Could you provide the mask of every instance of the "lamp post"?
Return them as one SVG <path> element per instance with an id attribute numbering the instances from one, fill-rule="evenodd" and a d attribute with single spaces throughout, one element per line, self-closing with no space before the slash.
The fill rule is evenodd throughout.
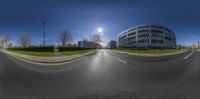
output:
<path id="1" fill-rule="evenodd" d="M 46 37 L 45 30 L 45 25 L 46 23 L 47 22 L 43 21 L 43 46 L 45 46 L 45 35 Z"/>

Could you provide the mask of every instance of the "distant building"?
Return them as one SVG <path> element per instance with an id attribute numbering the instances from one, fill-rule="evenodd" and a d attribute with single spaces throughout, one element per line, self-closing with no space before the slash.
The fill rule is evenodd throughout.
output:
<path id="1" fill-rule="evenodd" d="M 109 48 L 114 49 L 112 48 L 117 48 L 117 42 L 113 40 L 111 40 L 107 45 L 106 47 Z"/>
<path id="2" fill-rule="evenodd" d="M 4 49 L 12 47 L 12 45 L 9 41 L 3 40 L 1 37 L 0 40 L 0 48 L 3 48 Z"/>
<path id="3" fill-rule="evenodd" d="M 198 43 L 193 43 L 190 47 L 190 48 L 195 49 L 199 48 L 198 47 Z"/>
<path id="4" fill-rule="evenodd" d="M 101 47 L 99 43 L 96 43 L 92 41 L 84 40 L 82 41 L 78 41 L 78 47 L 83 48 L 100 48 Z"/>
<path id="5" fill-rule="evenodd" d="M 176 36 L 174 32 L 168 28 L 163 26 L 157 25 L 153 25 L 146 24 L 142 25 L 139 25 L 128 29 L 120 33 L 117 38 L 117 46 L 120 48 L 176 48 Z"/>

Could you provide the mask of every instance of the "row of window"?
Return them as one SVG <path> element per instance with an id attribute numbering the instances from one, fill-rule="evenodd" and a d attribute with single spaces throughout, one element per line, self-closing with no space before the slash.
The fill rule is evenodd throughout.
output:
<path id="1" fill-rule="evenodd" d="M 128 44 L 131 44 L 129 45 L 134 44 L 137 42 L 135 41 L 129 41 Z"/>
<path id="2" fill-rule="evenodd" d="M 128 31 L 129 32 L 136 30 L 136 28 L 134 28 Z"/>
<path id="3" fill-rule="evenodd" d="M 144 30 L 139 30 L 138 33 L 149 32 L 151 31 L 148 29 L 142 29 Z"/>
<path id="4" fill-rule="evenodd" d="M 149 39 L 143 39 L 141 40 L 137 40 L 137 43 L 149 43 Z"/>
<path id="5" fill-rule="evenodd" d="M 162 40 L 158 40 L 152 39 L 151 42 L 153 44 L 163 44 L 164 41 Z M 137 43 L 149 43 L 150 42 L 149 39 L 144 39 L 140 40 L 137 40 Z"/>
<path id="6" fill-rule="evenodd" d="M 158 40 L 152 39 L 151 42 L 153 44 L 163 44 L 164 41 L 162 40 Z"/>
<path id="7" fill-rule="evenodd" d="M 138 29 L 147 28 L 150 26 L 146 25 L 144 26 L 139 26 Z"/>
<path id="8" fill-rule="evenodd" d="M 166 36 L 165 39 L 171 41 L 173 39 L 171 38 Z"/>
<path id="9" fill-rule="evenodd" d="M 136 32 L 132 32 L 134 33 L 129 33 L 128 36 L 131 36 L 136 34 Z"/>
<path id="10" fill-rule="evenodd" d="M 128 40 L 131 40 L 136 39 L 136 36 L 135 36 L 128 38 Z"/>
<path id="11" fill-rule="evenodd" d="M 175 41 L 175 37 L 173 36 L 171 35 L 173 34 L 168 33 L 164 34 L 169 37 L 174 39 Z"/>
<path id="12" fill-rule="evenodd" d="M 145 37 L 149 37 L 149 34 L 144 34 L 142 35 L 138 35 L 137 37 L 140 38 Z M 153 37 L 158 37 L 163 38 L 163 36 L 161 35 L 156 34 L 152 34 Z M 137 36 L 132 36 L 134 37 L 129 37 L 128 40 L 133 40 L 137 38 L 135 37 Z M 172 41 L 173 39 L 169 37 L 166 36 L 165 39 L 166 40 Z M 124 38 L 120 38 L 119 41 L 121 41 L 126 40 Z"/>
<path id="13" fill-rule="evenodd" d="M 139 37 L 149 37 L 149 34 L 141 34 L 139 35 L 137 36 Z"/>
<path id="14" fill-rule="evenodd" d="M 164 32 L 160 30 L 156 30 L 152 29 L 151 32 L 160 33 L 164 33 Z M 150 30 L 148 29 L 144 29 L 146 30 L 139 30 L 138 33 L 146 32 L 150 32 Z M 133 35 L 137 33 L 135 32 L 131 33 L 128 35 Z M 130 32 L 132 31 L 127 31 Z"/>
<path id="15" fill-rule="evenodd" d="M 163 33 L 163 31 L 157 30 L 152 29 L 151 32 L 159 33 Z"/>
<path id="16" fill-rule="evenodd" d="M 152 36 L 154 37 L 158 37 L 163 38 L 163 35 L 157 34 L 158 33 L 153 33 Z"/>
<path id="17" fill-rule="evenodd" d="M 125 45 L 129 44 L 130 45 L 138 43 L 150 43 L 150 40 L 148 39 L 140 39 L 142 40 L 137 40 L 137 42 L 135 41 L 123 42 L 119 42 L 119 45 Z M 151 42 L 151 44 L 164 44 L 164 42 L 165 41 L 161 40 L 152 39 Z M 172 44 L 174 43 L 169 43 L 166 45 Z"/>

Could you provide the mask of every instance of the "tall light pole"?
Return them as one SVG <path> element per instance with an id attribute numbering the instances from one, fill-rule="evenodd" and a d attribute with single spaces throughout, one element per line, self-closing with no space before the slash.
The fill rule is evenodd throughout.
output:
<path id="1" fill-rule="evenodd" d="M 45 35 L 46 37 L 45 30 L 45 25 L 46 23 L 47 22 L 43 21 L 43 46 L 45 46 Z"/>

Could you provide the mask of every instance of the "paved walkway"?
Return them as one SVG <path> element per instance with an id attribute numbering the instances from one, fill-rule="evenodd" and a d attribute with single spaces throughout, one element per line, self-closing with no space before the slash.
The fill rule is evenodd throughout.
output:
<path id="1" fill-rule="evenodd" d="M 82 54 L 71 55 L 69 56 L 60 55 L 53 57 L 47 57 L 33 56 L 21 54 L 16 53 L 4 50 L 1 51 L 3 52 L 10 55 L 15 57 L 20 58 L 31 61 L 35 62 L 46 63 L 56 63 L 65 62 L 80 58 L 91 54 L 95 52 L 82 53 Z"/>

